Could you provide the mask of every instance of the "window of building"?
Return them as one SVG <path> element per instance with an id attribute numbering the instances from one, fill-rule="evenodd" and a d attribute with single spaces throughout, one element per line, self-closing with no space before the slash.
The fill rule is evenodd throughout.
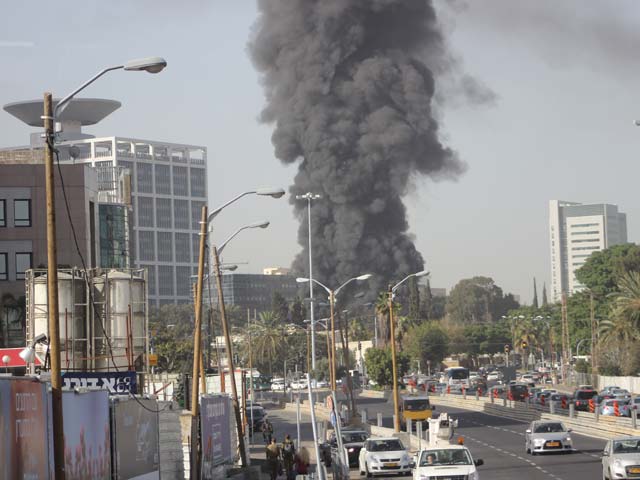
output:
<path id="1" fill-rule="evenodd" d="M 158 261 L 162 261 L 173 262 L 173 251 L 172 238 L 173 234 L 170 232 L 157 232 L 158 257 Z"/>
<path id="2" fill-rule="evenodd" d="M 0 227 L 6 227 L 6 200 L 2 199 L 0 201 Z"/>
<path id="3" fill-rule="evenodd" d="M 143 227 L 154 227 L 154 203 L 152 197 L 146 197 L 138 196 L 137 200 L 138 206 L 138 226 Z"/>
<path id="4" fill-rule="evenodd" d="M 187 266 L 176 266 L 176 275 L 177 295 L 183 296 L 187 296 L 191 295 L 191 283 L 190 278 L 191 268 Z"/>
<path id="5" fill-rule="evenodd" d="M 174 220 L 176 229 L 189 229 L 190 227 L 189 200 L 179 200 L 175 199 L 174 202 Z"/>
<path id="6" fill-rule="evenodd" d="M 174 195 L 185 196 L 189 196 L 188 181 L 188 169 L 185 167 L 173 166 L 173 191 Z"/>
<path id="7" fill-rule="evenodd" d="M 192 225 L 192 229 L 195 230 L 200 231 L 200 223 L 202 212 L 202 208 L 205 204 L 205 202 L 199 201 L 192 201 L 191 203 Z"/>
<path id="8" fill-rule="evenodd" d="M 25 271 L 32 268 L 32 252 L 18 252 L 15 254 L 16 264 L 16 279 L 20 280 L 25 278 Z"/>
<path id="9" fill-rule="evenodd" d="M 14 202 L 14 227 L 31 227 L 31 199 L 15 199 Z"/>
<path id="10" fill-rule="evenodd" d="M 166 165 L 159 165 L 155 164 L 155 185 L 156 193 L 161 194 L 171 194 L 170 175 L 170 166 Z"/>
<path id="11" fill-rule="evenodd" d="M 138 162 L 136 170 L 137 182 L 137 191 L 140 193 L 153 193 L 153 166 L 150 164 L 142 162 Z"/>
<path id="12" fill-rule="evenodd" d="M 159 295 L 174 296 L 174 272 L 172 266 L 158 266 L 159 293 Z"/>
<path id="13" fill-rule="evenodd" d="M 199 259 L 198 260 L 199 254 L 199 235 L 197 234 L 193 234 L 192 237 L 192 262 L 197 263 Z"/>
<path id="14" fill-rule="evenodd" d="M 572 226 L 573 228 L 582 227 L 596 227 L 600 225 L 597 223 L 589 223 L 587 224 L 575 224 Z"/>
<path id="15" fill-rule="evenodd" d="M 573 231 L 572 230 L 571 235 L 580 235 L 595 234 L 599 234 L 600 232 L 596 230 L 591 230 L 589 231 Z"/>
<path id="16" fill-rule="evenodd" d="M 144 265 L 144 264 L 140 267 L 147 269 L 147 273 L 148 295 L 151 296 L 156 296 L 157 292 L 156 285 L 156 267 L 153 265 Z"/>
<path id="17" fill-rule="evenodd" d="M 156 198 L 156 222 L 158 228 L 165 228 L 172 229 L 172 210 L 171 199 L 163 198 Z"/>
<path id="18" fill-rule="evenodd" d="M 8 280 L 8 254 L 6 253 L 0 253 L 0 280 Z"/>
<path id="19" fill-rule="evenodd" d="M 205 197 L 206 193 L 206 188 L 205 184 L 206 180 L 205 170 L 198 168 L 191 168 L 190 172 L 191 188 L 191 196 L 200 197 Z"/>
<path id="20" fill-rule="evenodd" d="M 175 233 L 175 250 L 176 262 L 182 262 L 189 263 L 191 258 L 190 253 L 190 234 L 186 233 Z"/>
<path id="21" fill-rule="evenodd" d="M 155 253 L 154 236 L 154 232 L 150 231 L 138 231 L 139 241 L 139 259 L 145 261 L 155 261 Z"/>

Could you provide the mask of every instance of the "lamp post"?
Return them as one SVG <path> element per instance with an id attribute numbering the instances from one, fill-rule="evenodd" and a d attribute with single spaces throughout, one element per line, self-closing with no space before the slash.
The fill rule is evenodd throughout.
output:
<path id="1" fill-rule="evenodd" d="M 242 420 L 240 414 L 237 389 L 235 379 L 235 370 L 232 345 L 226 314 L 222 285 L 222 276 L 219 258 L 220 254 L 233 238 L 238 235 L 241 231 L 252 228 L 267 228 L 269 224 L 268 220 L 247 225 L 242 227 L 237 230 L 230 236 L 218 247 L 212 245 L 212 250 L 214 261 L 214 274 L 215 274 L 221 320 L 227 353 L 227 360 L 230 376 L 232 392 L 232 401 L 235 414 L 240 454 L 241 461 L 243 466 L 247 466 L 247 460 L 244 442 Z"/>
<path id="2" fill-rule="evenodd" d="M 410 275 L 409 275 L 397 284 L 393 286 L 390 283 L 388 290 L 388 307 L 389 311 L 390 331 L 392 352 L 392 365 L 393 387 L 394 409 L 394 428 L 396 432 L 400 432 L 399 403 L 397 379 L 396 353 L 395 342 L 395 328 L 393 314 L 393 299 L 395 295 L 395 291 L 407 280 L 412 277 L 420 277 L 428 275 L 429 271 L 421 271 Z"/>
<path id="3" fill-rule="evenodd" d="M 44 93 L 44 105 L 45 173 L 46 214 L 47 224 L 47 273 L 48 311 L 51 369 L 54 463 L 56 480 L 65 480 L 62 396 L 62 392 L 58 298 L 58 290 L 55 207 L 54 166 L 53 159 L 56 138 L 55 121 L 65 108 L 73 97 L 107 72 L 120 69 L 131 71 L 146 71 L 150 73 L 157 73 L 166 67 L 167 62 L 159 57 L 128 61 L 126 64 L 109 67 L 101 71 L 61 100 L 53 107 L 52 93 L 48 92 Z"/>
<path id="4" fill-rule="evenodd" d="M 315 283 L 324 288 L 329 295 L 330 309 L 331 335 L 330 350 L 328 355 L 330 371 L 331 390 L 335 392 L 336 390 L 335 365 L 335 327 L 334 314 L 336 297 L 343 288 L 354 281 L 363 281 L 370 278 L 372 274 L 364 274 L 359 276 L 349 279 L 336 289 L 332 290 L 317 280 L 312 278 L 306 278 L 300 277 L 295 280 L 299 283 L 304 283 L 309 282 L 310 284 Z M 312 332 L 313 332 L 314 319 L 311 320 Z M 313 335 L 312 337 L 312 345 L 313 343 Z"/>
<path id="5" fill-rule="evenodd" d="M 309 263 L 309 278 L 313 279 L 312 245 L 311 234 L 311 204 L 312 200 L 316 200 L 321 198 L 321 195 L 308 192 L 305 194 L 296 196 L 296 199 L 301 200 L 306 200 L 308 209 L 308 241 Z M 313 291 L 313 282 L 309 282 L 310 313 L 311 327 L 311 351 L 312 369 L 315 370 L 316 366 L 315 337 L 315 331 Z"/>

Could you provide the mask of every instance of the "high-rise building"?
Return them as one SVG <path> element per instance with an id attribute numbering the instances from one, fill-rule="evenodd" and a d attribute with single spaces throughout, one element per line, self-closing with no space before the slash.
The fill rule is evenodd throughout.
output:
<path id="1" fill-rule="evenodd" d="M 203 146 L 144 140 L 128 137 L 107 136 L 98 138 L 81 132 L 81 126 L 95 124 L 120 107 L 120 102 L 98 99 L 73 99 L 57 120 L 60 127 L 57 146 L 61 163 L 80 163 L 92 165 L 98 173 L 98 183 L 102 197 L 125 197 L 132 208 L 132 217 L 125 228 L 117 231 L 106 229 L 101 232 L 110 246 L 107 253 L 112 263 L 119 264 L 123 259 L 120 253 L 127 246 L 119 238 L 126 237 L 130 240 L 128 256 L 132 267 L 148 269 L 148 295 L 150 307 L 168 303 L 186 303 L 192 301 L 190 275 L 197 273 L 197 267 L 201 209 L 207 202 L 207 149 Z M 43 144 L 39 134 L 32 134 L 30 146 L 0 150 L 0 161 L 11 163 L 36 162 L 42 158 Z M 42 99 L 5 105 L 5 110 L 31 126 L 42 127 Z M 100 215 L 104 220 L 122 226 L 121 218 L 127 212 L 115 206 L 101 208 Z M 123 174 L 132 180 L 119 183 L 118 179 Z M 115 188 L 123 188 L 130 191 L 116 192 Z"/>
<path id="2" fill-rule="evenodd" d="M 283 296 L 286 301 L 291 302 L 296 298 L 299 286 L 294 276 L 288 275 L 254 274 L 234 273 L 227 273 L 222 276 L 222 288 L 225 304 L 236 306 L 242 310 L 249 309 L 255 309 L 259 312 L 271 310 L 273 294 L 277 292 Z M 215 288 L 211 291 L 213 304 L 217 303 L 217 292 Z M 205 290 L 205 304 L 209 303 L 208 292 Z"/>
<path id="3" fill-rule="evenodd" d="M 551 260 L 551 297 L 553 301 L 559 301 L 563 293 L 571 294 L 582 289 L 583 285 L 578 282 L 575 276 L 575 271 L 581 267 L 593 252 L 605 249 L 618 244 L 627 243 L 627 235 L 626 214 L 619 212 L 617 205 L 607 204 L 585 204 L 556 200 L 550 200 L 549 205 L 549 225 Z"/>

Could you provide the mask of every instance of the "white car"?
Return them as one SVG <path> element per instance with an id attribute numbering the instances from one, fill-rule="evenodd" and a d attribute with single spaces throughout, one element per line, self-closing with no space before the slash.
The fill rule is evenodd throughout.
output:
<path id="1" fill-rule="evenodd" d="M 286 388 L 286 384 L 283 382 L 285 381 L 275 381 L 271 383 L 271 390 L 274 391 L 284 391 Z"/>
<path id="2" fill-rule="evenodd" d="M 603 480 L 608 480 L 632 478 L 640 478 L 640 437 L 626 437 L 609 440 L 606 444 L 603 452 L 602 463 L 602 476 Z"/>
<path id="3" fill-rule="evenodd" d="M 299 380 L 295 380 L 291 382 L 290 387 L 293 390 L 303 390 L 308 388 L 308 384 L 306 379 L 301 379 Z"/>
<path id="4" fill-rule="evenodd" d="M 470 480 L 479 480 L 479 474 L 476 467 L 484 464 L 482 458 L 474 461 L 468 448 L 462 445 L 448 445 L 443 447 L 435 447 L 420 451 L 416 455 L 417 460 L 413 475 L 414 480 L 436 479 L 449 478 L 464 478 Z"/>
<path id="5" fill-rule="evenodd" d="M 369 477 L 373 475 L 385 475 L 394 473 L 403 474 L 409 474 L 412 468 L 413 462 L 407 450 L 398 438 L 392 437 L 370 437 L 365 443 L 359 454 L 359 468 L 360 474 Z"/>
<path id="6" fill-rule="evenodd" d="M 503 377 L 503 375 L 499 372 L 490 372 L 487 377 L 487 381 L 497 381 L 502 379 Z"/>
<path id="7" fill-rule="evenodd" d="M 567 429 L 563 423 L 552 421 L 533 421 L 530 425 L 525 434 L 525 452 L 534 455 L 539 453 L 554 452 L 565 452 L 570 453 L 574 451 L 571 435 L 571 429 Z"/>

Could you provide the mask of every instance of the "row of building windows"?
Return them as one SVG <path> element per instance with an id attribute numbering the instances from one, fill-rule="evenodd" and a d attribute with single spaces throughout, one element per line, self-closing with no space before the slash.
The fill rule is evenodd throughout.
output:
<path id="1" fill-rule="evenodd" d="M 599 239 L 582 239 L 578 240 L 572 240 L 571 244 L 578 243 L 589 243 L 598 242 L 601 240 Z"/>
<path id="2" fill-rule="evenodd" d="M 600 232 L 596 230 L 591 230 L 589 231 L 573 231 L 572 230 L 571 235 L 580 235 L 595 234 L 599 234 Z"/>
<path id="3" fill-rule="evenodd" d="M 573 247 L 572 250 L 574 251 L 589 250 L 594 251 L 592 250 L 597 250 L 600 248 L 597 246 L 591 246 L 587 247 Z"/>
<path id="4" fill-rule="evenodd" d="M 136 188 L 138 193 L 151 193 L 183 196 L 206 197 L 206 179 L 205 170 L 201 168 L 191 168 L 178 166 L 158 165 L 142 162 L 136 162 L 135 179 L 136 177 Z M 133 172 L 133 162 L 123 161 L 118 161 L 119 165 L 127 167 Z M 154 189 L 154 179 L 155 181 L 155 192 Z M 171 186 L 173 183 L 173 190 Z"/>
<path id="5" fill-rule="evenodd" d="M 201 209 L 206 203 L 202 201 L 193 201 L 164 198 L 157 198 L 142 196 L 137 196 L 137 226 L 140 227 L 194 230 L 200 230 L 200 225 Z M 189 212 L 189 203 L 191 203 L 191 216 Z"/>
<path id="6" fill-rule="evenodd" d="M 597 223 L 588 223 L 584 224 L 575 224 L 571 226 L 572 228 L 587 227 L 596 227 L 601 226 Z"/>
<path id="7" fill-rule="evenodd" d="M 141 264 L 141 268 L 147 268 L 148 292 L 149 296 L 191 296 L 191 275 L 192 269 L 188 266 L 168 266 L 162 265 L 158 266 Z M 174 278 L 175 280 L 175 289 L 174 286 Z M 156 278 L 158 282 L 156 286 Z"/>
<path id="8" fill-rule="evenodd" d="M 188 263 L 193 262 L 197 262 L 199 253 L 199 234 L 165 232 L 159 231 L 159 232 L 140 230 L 138 232 L 139 260 L 144 261 L 179 262 Z M 191 256 L 190 242 L 193 252 Z M 175 246 L 175 256 L 174 253 L 174 244 Z"/>
<path id="9" fill-rule="evenodd" d="M 32 268 L 32 252 L 15 252 L 15 262 L 16 280 L 25 280 L 25 271 Z M 9 255 L 5 252 L 0 252 L 0 281 L 4 281 L 9 280 L 8 265 Z"/>
<path id="10" fill-rule="evenodd" d="M 13 227 L 31 227 L 31 199 L 14 199 L 13 204 Z M 0 227 L 8 227 L 7 208 L 7 203 L 5 199 L 0 199 Z"/>

